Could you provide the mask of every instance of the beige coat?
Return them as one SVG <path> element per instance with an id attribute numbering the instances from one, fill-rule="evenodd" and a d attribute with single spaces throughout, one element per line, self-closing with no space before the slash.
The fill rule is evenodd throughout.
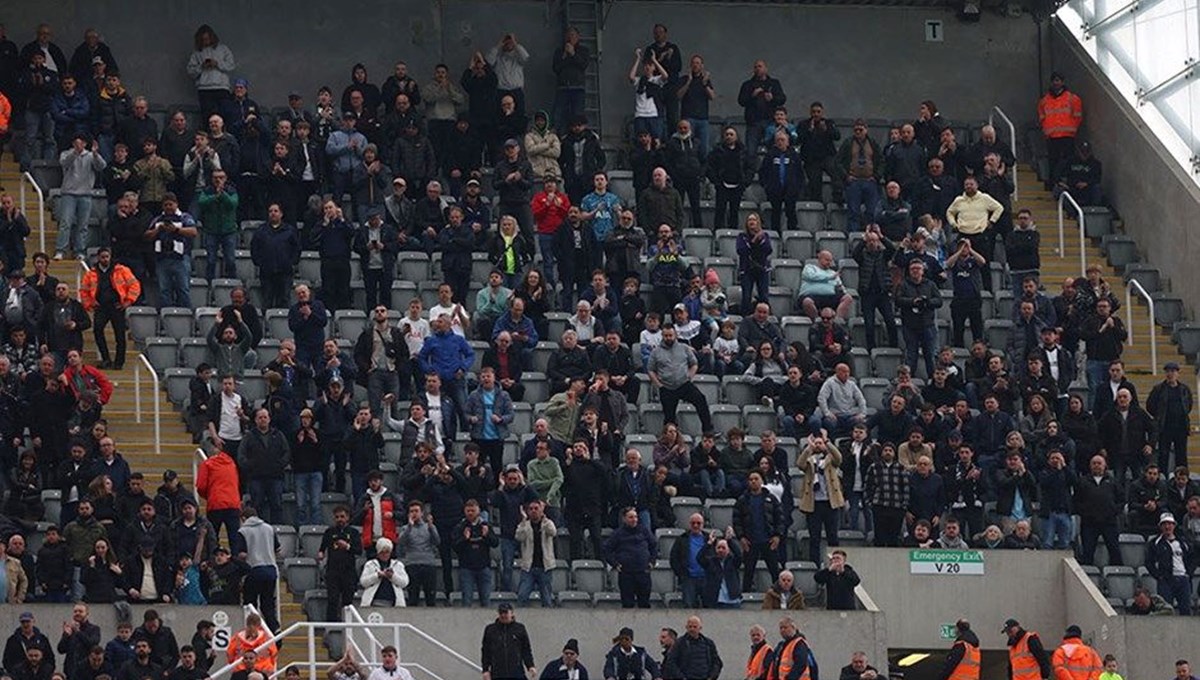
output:
<path id="1" fill-rule="evenodd" d="M 9 604 L 19 604 L 24 603 L 30 585 L 27 577 L 19 560 L 10 556 L 5 556 L 5 567 L 7 574 L 7 590 L 5 602 Z"/>
<path id="2" fill-rule="evenodd" d="M 839 469 L 842 461 L 842 456 L 839 450 L 831 442 L 825 445 L 827 450 L 826 465 L 824 471 L 824 481 L 831 507 L 840 508 L 845 506 Z M 811 513 L 815 507 L 815 502 L 813 486 L 814 472 L 818 472 L 810 459 L 813 454 L 811 446 L 807 446 L 799 455 L 797 465 L 804 474 L 803 487 L 799 500 L 798 507 L 802 512 Z"/>
<path id="3" fill-rule="evenodd" d="M 762 610 L 779 610 L 783 609 L 792 610 L 804 610 L 806 606 L 803 592 L 794 586 L 792 591 L 786 599 L 786 607 L 784 606 L 783 595 L 778 589 L 778 583 L 770 588 L 763 594 Z"/>
<path id="4" fill-rule="evenodd" d="M 528 571 L 532 568 L 535 538 L 531 523 L 528 519 L 523 519 L 516 529 L 515 536 L 520 548 L 520 556 L 517 560 L 517 567 L 522 571 Z M 546 571 L 553 569 L 555 565 L 554 541 L 557 531 L 555 524 L 547 517 L 543 517 L 541 524 L 541 534 L 540 538 L 543 555 L 543 563 Z"/>
<path id="5" fill-rule="evenodd" d="M 524 135 L 524 148 L 533 170 L 536 179 L 541 179 L 548 175 L 557 176 L 561 174 L 558 162 L 561 151 L 561 141 L 551 128 L 543 134 L 532 129 Z"/>

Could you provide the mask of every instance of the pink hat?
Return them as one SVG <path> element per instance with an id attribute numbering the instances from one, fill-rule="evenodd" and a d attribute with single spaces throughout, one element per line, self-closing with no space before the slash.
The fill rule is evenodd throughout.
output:
<path id="1" fill-rule="evenodd" d="M 715 269 L 709 268 L 705 273 L 704 280 L 705 285 L 720 284 L 720 279 L 718 274 Z"/>

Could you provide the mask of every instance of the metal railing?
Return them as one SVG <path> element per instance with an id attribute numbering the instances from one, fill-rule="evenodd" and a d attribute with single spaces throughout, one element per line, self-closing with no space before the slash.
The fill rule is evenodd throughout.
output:
<path id="1" fill-rule="evenodd" d="M 344 609 L 346 618 L 357 618 L 357 621 L 327 622 L 299 621 L 274 634 L 264 623 L 264 629 L 270 636 L 255 649 L 260 651 L 293 634 L 305 634 L 307 644 L 307 662 L 301 665 L 302 670 L 307 667 L 310 680 L 318 680 L 318 667 L 327 668 L 334 664 L 317 661 L 317 647 L 318 629 L 327 632 L 335 630 L 346 630 L 347 644 L 351 644 L 353 630 L 366 630 L 374 640 L 372 629 L 390 630 L 394 647 L 401 649 L 401 631 L 411 633 L 430 643 L 446 654 L 468 666 L 476 675 L 482 672 L 481 666 L 409 623 L 395 622 L 365 622 L 357 611 L 352 612 L 353 606 Z M 240 659 L 210 672 L 208 676 L 211 680 L 218 680 L 231 674 L 240 663 Z M 421 664 L 410 662 L 400 662 L 401 666 L 419 669 L 436 680 L 443 680 L 440 676 Z M 246 614 L 259 612 L 253 605 L 246 605 L 243 609 Z M 372 666 L 379 665 L 365 660 L 363 665 Z M 277 669 L 272 678 L 282 673 L 284 669 Z M 356 642 L 352 646 L 363 656 Z"/>
<path id="2" fill-rule="evenodd" d="M 1066 258 L 1065 242 L 1065 218 L 1064 203 L 1070 203 L 1076 211 L 1078 220 L 1080 255 L 1080 276 L 1086 276 L 1087 262 L 1085 218 L 1081 205 L 1065 190 L 1059 196 L 1057 207 L 1057 218 L 1059 242 L 1058 253 L 1060 257 Z"/>
<path id="3" fill-rule="evenodd" d="M 208 457 L 202 448 L 198 447 L 193 451 L 191 466 L 192 464 L 192 481 L 193 487 L 194 489 L 198 479 L 199 466 L 202 462 L 206 461 Z"/>
<path id="4" fill-rule="evenodd" d="M 76 295 L 80 290 L 83 276 L 91 270 L 91 269 L 85 260 L 78 260 L 79 267 L 76 270 L 75 277 L 76 275 L 75 286 Z"/>
<path id="5" fill-rule="evenodd" d="M 25 214 L 27 219 L 30 212 L 27 202 L 26 186 L 27 182 L 32 188 L 37 200 L 39 251 L 46 252 L 46 235 L 45 196 L 43 191 L 29 172 L 22 172 L 20 178 L 18 196 L 20 211 Z"/>
<path id="6" fill-rule="evenodd" d="M 1126 299 L 1125 303 L 1126 311 L 1127 345 L 1131 346 L 1135 345 L 1134 337 L 1133 314 L 1133 294 L 1135 290 L 1148 306 L 1149 322 L 1148 331 L 1151 349 L 1151 364 L 1150 369 L 1152 373 L 1158 370 L 1157 343 L 1157 335 L 1155 331 L 1155 303 L 1151 296 L 1141 284 L 1135 279 L 1130 279 L 1126 286 Z"/>
<path id="7" fill-rule="evenodd" d="M 156 455 L 161 455 L 161 409 L 160 380 L 156 371 L 144 354 L 139 354 L 139 362 L 134 366 L 135 408 L 135 417 L 136 423 L 141 424 L 143 421 L 141 380 L 141 374 L 143 369 L 149 372 L 153 387 L 153 395 L 154 449 Z"/>
<path id="8" fill-rule="evenodd" d="M 1009 136 L 1010 148 L 1014 161 L 1013 165 L 1010 169 L 1014 187 L 1012 197 L 1014 201 L 1019 199 L 1019 190 L 1018 173 L 1016 161 L 1017 155 L 1017 149 L 1016 130 L 1015 126 L 1007 114 L 998 106 L 993 106 L 989 114 L 989 125 L 994 125 L 994 119 L 997 114 L 1009 129 Z"/>

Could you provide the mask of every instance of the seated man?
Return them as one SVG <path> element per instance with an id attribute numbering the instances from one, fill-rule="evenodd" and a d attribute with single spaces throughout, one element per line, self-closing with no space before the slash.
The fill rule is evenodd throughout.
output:
<path id="1" fill-rule="evenodd" d="M 489 367 L 494 369 L 497 383 L 507 392 L 514 402 L 524 401 L 525 387 L 521 382 L 522 373 L 526 365 L 525 353 L 514 349 L 512 335 L 507 331 L 501 331 L 496 337 L 492 347 L 487 348 L 482 359 L 482 367 Z M 520 299 L 514 299 L 514 303 L 520 303 Z"/>
<path id="2" fill-rule="evenodd" d="M 817 321 L 819 310 L 826 307 L 835 308 L 839 317 L 844 319 L 848 317 L 853 300 L 846 292 L 838 271 L 835 266 L 835 261 L 831 251 L 823 250 L 817 254 L 817 263 L 806 264 L 803 269 L 799 297 L 800 305 L 810 318 Z"/>
<path id="3" fill-rule="evenodd" d="M 1102 163 L 1093 156 L 1090 143 L 1086 141 L 1077 143 L 1075 155 L 1055 169 L 1057 181 L 1053 194 L 1056 198 L 1067 191 L 1081 206 L 1097 206 L 1102 205 L 1101 181 L 1102 177 Z"/>
<path id="4" fill-rule="evenodd" d="M 867 408 L 865 397 L 855 381 L 851 378 L 849 365 L 842 363 L 835 367 L 834 374 L 823 383 L 817 397 L 818 407 L 810 419 L 809 428 L 814 431 L 824 428 L 833 437 L 847 434 L 856 423 L 865 423 Z"/>
<path id="5" fill-rule="evenodd" d="M 850 348 L 851 342 L 850 335 L 845 326 L 835 323 L 835 310 L 830 307 L 825 307 L 820 310 L 820 321 L 812 326 L 809 332 L 809 352 L 827 369 L 841 363 L 850 364 Z"/>
<path id="6" fill-rule="evenodd" d="M 552 395 L 564 391 L 571 380 L 579 378 L 589 381 L 592 371 L 592 363 L 586 350 L 578 345 L 578 337 L 574 330 L 568 329 L 562 335 L 560 345 L 550 356 L 546 372 L 550 382 L 550 391 Z"/>

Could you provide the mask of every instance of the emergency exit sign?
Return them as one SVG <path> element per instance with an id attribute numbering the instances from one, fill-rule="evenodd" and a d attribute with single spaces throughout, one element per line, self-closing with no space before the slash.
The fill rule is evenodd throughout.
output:
<path id="1" fill-rule="evenodd" d="M 940 624 L 940 637 L 944 640 L 954 640 L 957 636 L 957 628 L 955 624 Z"/>
<path id="2" fill-rule="evenodd" d="M 914 549 L 910 551 L 910 573 L 915 574 L 944 575 L 950 576 L 967 575 L 984 575 L 984 559 L 982 551 L 970 550 Z"/>

